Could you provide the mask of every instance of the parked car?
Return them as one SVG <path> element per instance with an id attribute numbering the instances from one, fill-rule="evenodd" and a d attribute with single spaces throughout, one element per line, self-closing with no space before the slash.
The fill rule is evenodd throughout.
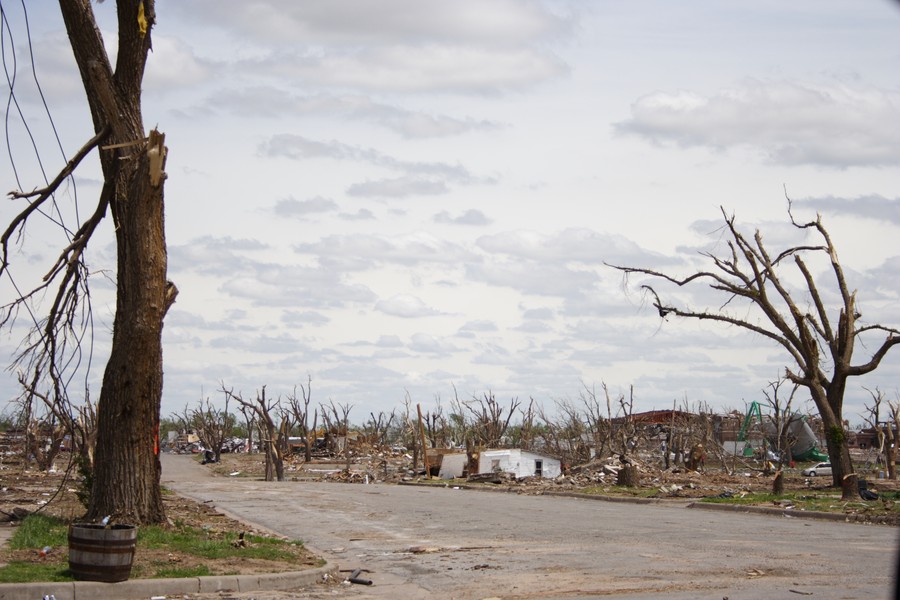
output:
<path id="1" fill-rule="evenodd" d="M 801 471 L 802 475 L 811 477 L 820 476 L 828 476 L 832 475 L 832 467 L 830 462 L 820 462 L 813 466 Z"/>

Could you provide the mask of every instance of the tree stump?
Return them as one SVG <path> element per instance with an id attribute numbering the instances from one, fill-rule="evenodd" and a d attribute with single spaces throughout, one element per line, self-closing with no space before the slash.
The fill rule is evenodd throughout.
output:
<path id="1" fill-rule="evenodd" d="M 784 494 L 784 483 L 783 472 L 780 468 L 776 473 L 774 478 L 772 491 L 774 496 L 780 496 Z"/>
<path id="2" fill-rule="evenodd" d="M 625 465 L 618 471 L 617 478 L 617 485 L 627 487 L 638 487 L 640 482 L 638 468 L 633 465 Z"/>

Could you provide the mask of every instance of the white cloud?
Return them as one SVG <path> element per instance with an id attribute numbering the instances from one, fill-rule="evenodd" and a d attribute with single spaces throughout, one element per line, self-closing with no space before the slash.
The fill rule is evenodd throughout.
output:
<path id="1" fill-rule="evenodd" d="M 641 136 L 653 142 L 672 142 L 683 147 L 705 147 L 717 150 L 745 147 L 756 149 L 769 163 L 787 165 L 812 165 L 834 168 L 858 166 L 884 166 L 900 164 L 900 131 L 884 124 L 900 121 L 900 93 L 891 90 L 834 83 L 823 84 L 749 79 L 709 96 L 686 91 L 653 93 L 639 99 L 631 106 L 632 118 L 615 125 L 616 132 Z"/>
<path id="2" fill-rule="evenodd" d="M 439 311 L 434 310 L 417 297 L 409 294 L 396 295 L 388 299 L 378 301 L 375 305 L 375 310 L 386 314 L 392 316 L 404 318 L 415 318 L 435 316 L 440 314 Z"/>
<path id="3" fill-rule="evenodd" d="M 482 211 L 475 209 L 470 209 L 456 217 L 451 216 L 448 211 L 441 211 L 434 216 L 435 223 L 443 223 L 460 225 L 481 226 L 489 225 L 491 221 Z"/>
<path id="4" fill-rule="evenodd" d="M 275 214 L 281 217 L 287 217 L 300 218 L 312 215 L 332 212 L 336 210 L 338 206 L 333 200 L 321 197 L 316 197 L 301 201 L 291 198 L 282 199 L 277 202 L 274 208 Z"/>

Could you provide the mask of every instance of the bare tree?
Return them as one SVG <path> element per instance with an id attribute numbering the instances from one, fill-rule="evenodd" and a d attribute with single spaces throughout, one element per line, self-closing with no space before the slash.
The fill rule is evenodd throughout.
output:
<path id="1" fill-rule="evenodd" d="M 397 417 L 395 409 L 389 415 L 380 410 L 377 417 L 374 412 L 370 412 L 370 419 L 363 427 L 369 442 L 373 445 L 384 448 L 388 445 L 387 436 Z"/>
<path id="2" fill-rule="evenodd" d="M 326 432 L 326 443 L 334 454 L 343 453 L 346 459 L 346 467 L 349 471 L 351 456 L 349 434 L 349 415 L 353 406 L 349 404 L 336 403 L 331 399 L 328 405 L 320 404 L 323 422 Z"/>
<path id="3" fill-rule="evenodd" d="M 482 398 L 475 396 L 470 401 L 463 403 L 473 417 L 472 431 L 475 437 L 475 441 L 485 448 L 499 447 L 503 437 L 516 410 L 520 404 L 519 398 L 511 398 L 508 408 L 503 406 L 496 400 L 493 392 L 488 392 L 483 394 Z"/>
<path id="4" fill-rule="evenodd" d="M 650 295 L 661 319 L 671 316 L 724 323 L 748 330 L 771 340 L 788 352 L 794 364 L 786 369 L 786 377 L 792 382 L 808 389 L 823 421 L 829 457 L 833 466 L 833 484 L 841 487 L 844 500 L 854 498 L 857 493 L 857 476 L 853 469 L 842 411 L 845 391 L 849 377 L 865 375 L 875 370 L 889 350 L 900 341 L 900 330 L 878 324 L 860 324 L 855 291 L 850 291 L 833 242 L 820 217 L 808 222 L 796 222 L 789 204 L 788 211 L 792 225 L 803 233 L 812 233 L 820 241 L 815 244 L 796 244 L 773 255 L 766 247 L 759 231 L 750 239 L 737 229 L 734 218 L 721 209 L 728 238 L 728 252 L 723 257 L 704 252 L 714 268 L 679 277 L 646 268 L 609 265 L 628 275 L 645 275 L 656 281 L 680 287 L 694 283 L 705 283 L 728 298 L 719 309 L 694 309 L 665 302 L 655 286 L 645 283 L 640 287 Z M 825 276 L 814 277 L 805 258 L 827 258 L 840 303 L 833 315 L 829 311 L 819 287 L 826 284 Z M 853 364 L 852 359 L 856 344 L 865 333 L 882 339 L 873 346 L 874 350 L 862 363 Z M 791 277 L 784 272 L 792 262 L 805 285 L 794 288 L 790 286 Z"/>
<path id="5" fill-rule="evenodd" d="M 310 440 L 309 413 L 309 407 L 311 400 L 311 375 L 308 375 L 307 385 L 300 384 L 301 390 L 301 400 L 296 397 L 296 386 L 292 395 L 288 397 L 289 406 L 293 416 L 294 421 L 299 428 L 300 435 L 304 437 L 305 441 L 304 448 L 304 459 L 307 463 L 311 461 L 311 446 L 315 441 L 315 435 Z M 315 429 L 315 420 L 312 428 Z"/>
<path id="6" fill-rule="evenodd" d="M 26 224 L 53 210 L 59 188 L 97 146 L 104 183 L 96 204 L 73 228 L 59 221 L 63 247 L 40 282 L 4 309 L 3 324 L 14 320 L 19 308 L 52 289 L 50 307 L 17 362 L 30 373 L 31 389 L 47 388 L 54 401 L 64 398 L 70 358 L 77 354 L 90 323 L 85 250 L 107 212 L 112 214 L 117 245 L 117 297 L 110 356 L 105 371 L 97 409 L 97 440 L 92 489 L 87 515 L 88 520 L 111 514 L 118 519 L 139 523 L 164 523 L 165 515 L 159 483 L 160 473 L 157 438 L 163 377 L 161 336 L 163 320 L 178 291 L 166 278 L 167 256 L 164 231 L 163 192 L 166 150 L 164 134 L 154 130 L 147 133 L 142 122 L 141 92 L 145 63 L 152 44 L 151 31 L 156 22 L 155 0 L 117 0 L 118 36 L 114 69 L 89 0 L 60 0 L 59 6 L 83 84 L 95 133 L 44 188 L 10 193 L 11 197 L 27 204 L 13 218 L 0 238 L 0 274 L 8 271 L 10 256 L 8 249 L 14 235 L 22 236 Z"/>
<path id="7" fill-rule="evenodd" d="M 866 388 L 872 399 L 872 405 L 864 405 L 866 412 L 862 416 L 875 433 L 876 437 L 875 447 L 878 454 L 878 462 L 885 465 L 891 479 L 894 479 L 894 458 L 893 437 L 894 419 L 888 420 L 882 418 L 882 405 L 886 403 L 883 391 L 877 388 L 874 391 Z M 893 418 L 894 407 L 889 405 L 888 409 Z"/>
<path id="8" fill-rule="evenodd" d="M 582 390 L 580 394 L 580 398 L 585 408 L 585 423 L 587 430 L 591 437 L 595 456 L 606 457 L 610 451 L 611 429 L 611 408 L 607 395 L 605 405 L 600 402 L 594 386 L 589 386 L 582 381 Z"/>
<path id="9" fill-rule="evenodd" d="M 590 450 L 584 439 L 586 431 L 584 420 L 578 407 L 568 399 L 557 399 L 555 403 L 555 415 L 548 415 L 542 406 L 537 406 L 537 416 L 540 422 L 540 437 L 546 450 L 551 454 L 560 458 L 563 463 L 570 466 L 585 463 L 590 459 Z"/>
<path id="10" fill-rule="evenodd" d="M 204 401 L 199 401 L 197 407 L 190 412 L 190 420 L 192 427 L 205 447 L 213 453 L 214 462 L 219 462 L 221 458 L 221 451 L 226 439 L 230 434 L 234 426 L 234 417 L 229 411 L 229 402 L 231 395 L 225 393 L 224 408 L 220 410 L 213 406 L 208 398 Z"/>
<path id="11" fill-rule="evenodd" d="M 893 480 L 897 479 L 896 458 L 896 445 L 898 441 L 898 433 L 900 433 L 900 398 L 888 401 L 888 407 L 891 419 L 888 424 L 886 444 L 890 447 L 890 453 L 888 463 L 888 477 Z"/>
<path id="12" fill-rule="evenodd" d="M 284 481 L 284 461 L 287 433 L 285 429 L 284 413 L 280 409 L 280 398 L 275 400 L 266 397 L 266 386 L 262 386 L 261 391 L 257 392 L 255 401 L 244 400 L 240 393 L 235 394 L 232 388 L 226 388 L 223 382 L 219 388 L 226 396 L 233 399 L 248 411 L 252 411 L 255 415 L 260 428 L 261 437 L 260 442 L 263 446 L 265 454 L 265 481 Z"/>
<path id="13" fill-rule="evenodd" d="M 777 457 L 778 463 L 773 484 L 773 494 L 781 496 L 784 492 L 783 465 L 792 461 L 791 448 L 795 441 L 791 434 L 793 423 L 802 417 L 791 413 L 791 404 L 799 388 L 798 384 L 792 384 L 786 399 L 781 388 L 788 382 L 783 378 L 769 383 L 768 388 L 763 390 L 766 401 L 772 411 L 770 419 L 774 434 L 772 437 L 775 441 L 775 453 Z M 768 465 L 768 457 L 764 456 L 764 464 Z"/>

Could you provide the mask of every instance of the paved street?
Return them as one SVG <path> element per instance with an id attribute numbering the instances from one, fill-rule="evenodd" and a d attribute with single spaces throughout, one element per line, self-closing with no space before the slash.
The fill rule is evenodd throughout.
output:
<path id="1" fill-rule="evenodd" d="M 375 584 L 334 593 L 360 598 L 587 598 L 758 599 L 762 598 L 871 599 L 893 598 L 893 574 L 897 560 L 898 532 L 897 528 L 691 509 L 682 505 L 662 506 L 409 486 L 264 481 L 212 476 L 187 456 L 165 455 L 163 463 L 163 484 L 191 498 L 214 503 L 220 510 L 305 542 L 345 568 L 365 568 Z"/>

